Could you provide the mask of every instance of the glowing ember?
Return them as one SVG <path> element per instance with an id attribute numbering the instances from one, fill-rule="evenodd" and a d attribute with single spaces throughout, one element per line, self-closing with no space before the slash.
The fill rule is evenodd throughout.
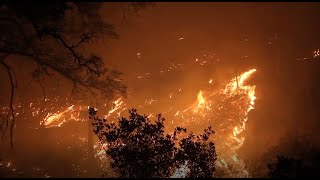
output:
<path id="1" fill-rule="evenodd" d="M 146 117 L 149 118 L 153 117 L 153 115 L 151 114 L 148 116 Z"/>
<path id="2" fill-rule="evenodd" d="M 138 59 L 142 58 L 141 57 L 141 53 L 137 52 L 139 53 L 136 54 Z"/>
<path id="3" fill-rule="evenodd" d="M 314 56 L 314 58 L 315 58 L 320 56 L 320 49 L 318 49 L 313 52 Z"/>

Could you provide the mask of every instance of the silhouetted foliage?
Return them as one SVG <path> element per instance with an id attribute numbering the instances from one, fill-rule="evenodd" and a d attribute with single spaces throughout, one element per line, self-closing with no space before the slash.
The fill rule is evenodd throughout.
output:
<path id="1" fill-rule="evenodd" d="M 269 161 L 267 166 L 268 172 L 268 177 L 281 178 L 290 177 L 288 178 L 297 177 L 320 177 L 320 151 L 319 147 L 313 145 L 315 144 L 306 136 L 299 136 L 295 135 L 297 136 L 286 137 L 286 139 L 282 140 L 279 145 L 271 149 L 272 154 L 277 157 L 273 160 Z"/>
<path id="2" fill-rule="evenodd" d="M 159 114 L 153 124 L 146 116 L 139 115 L 135 109 L 129 110 L 129 118 L 122 117 L 117 125 L 113 122 L 109 122 L 105 119 L 99 119 L 96 115 L 97 111 L 90 107 L 89 112 L 94 131 L 102 144 L 107 144 L 105 151 L 110 159 L 111 168 L 115 170 L 121 177 L 132 177 L 136 178 L 147 177 L 170 177 L 176 169 L 187 163 L 187 172 L 186 177 L 213 177 L 215 168 L 214 163 L 216 159 L 216 153 L 214 143 L 208 141 L 209 137 L 213 132 L 210 127 L 204 131 L 204 135 L 196 136 L 191 133 L 186 137 L 179 140 L 178 135 L 182 132 L 186 133 L 186 128 L 176 127 L 172 134 L 164 134 L 164 123 L 165 119 Z"/>
<path id="3" fill-rule="evenodd" d="M 17 56 L 24 57 L 25 60 L 29 60 L 30 64 L 35 64 L 36 68 L 32 75 L 33 79 L 39 82 L 44 92 L 44 88 L 41 82 L 41 78 L 45 75 L 49 76 L 53 73 L 58 73 L 73 83 L 73 93 L 88 93 L 95 97 L 102 95 L 108 99 L 113 99 L 114 95 L 126 95 L 126 87 L 122 82 L 120 78 L 121 73 L 105 67 L 101 57 L 88 51 L 87 45 L 101 38 L 117 38 L 118 36 L 112 25 L 107 23 L 99 14 L 99 9 L 103 3 L 101 2 L 63 2 L 57 1 L 49 2 L 41 1 L 36 3 L 24 2 L 0 2 L 0 63 L 6 70 L 10 81 L 11 89 L 10 107 L 6 117 L 1 118 L 0 129 L 5 133 L 11 118 L 11 138 L 14 125 L 14 111 L 13 106 L 14 90 L 17 86 L 17 81 L 12 68 L 8 62 L 10 56 Z M 125 3 L 136 10 L 143 8 L 150 3 Z"/>
<path id="4" fill-rule="evenodd" d="M 215 170 L 215 166 L 214 163 L 216 159 L 216 154 L 215 147 L 213 142 L 205 143 L 208 141 L 209 137 L 213 132 L 210 127 L 204 130 L 204 135 L 197 136 L 192 133 L 189 134 L 188 137 L 182 139 L 179 144 L 180 147 L 176 156 L 176 158 L 181 164 L 183 163 L 181 160 L 187 161 L 187 167 L 189 171 L 187 176 L 193 178 L 208 178 L 212 177 Z"/>
<path id="5" fill-rule="evenodd" d="M 299 177 L 314 176 L 318 177 L 320 172 L 320 148 L 316 139 L 309 135 L 296 132 L 288 134 L 281 138 L 279 142 L 275 145 L 269 148 L 258 157 L 248 160 L 248 168 L 251 177 L 257 178 L 280 177 Z"/>
<path id="6" fill-rule="evenodd" d="M 306 177 L 320 177 L 320 152 L 316 152 L 318 153 L 313 154 L 311 159 L 307 158 L 303 158 L 299 159 L 282 155 L 277 156 L 277 158 L 276 162 L 270 163 L 268 165 L 268 173 L 269 177 L 276 178 L 285 178 Z"/>
<path id="7" fill-rule="evenodd" d="M 304 174 L 302 172 L 303 170 L 301 161 L 296 159 L 290 158 L 283 156 L 277 156 L 277 161 L 274 163 L 269 163 L 268 166 L 269 172 L 269 176 L 273 178 L 283 178 L 304 177 L 300 175 Z"/>

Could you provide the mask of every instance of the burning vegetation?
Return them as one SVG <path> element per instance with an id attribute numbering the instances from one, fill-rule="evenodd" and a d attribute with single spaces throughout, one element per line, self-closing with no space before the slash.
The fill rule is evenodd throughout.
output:
<path id="1" fill-rule="evenodd" d="M 209 139 L 218 145 L 217 148 L 218 159 L 215 163 L 218 168 L 228 168 L 231 164 L 237 166 L 239 174 L 229 174 L 235 177 L 248 177 L 249 173 L 245 167 L 241 159 L 238 158 L 237 149 L 241 147 L 244 141 L 244 137 L 239 137 L 241 132 L 245 130 L 246 123 L 248 119 L 248 113 L 254 106 L 254 102 L 255 98 L 254 94 L 255 86 L 246 85 L 245 83 L 256 70 L 252 69 L 242 74 L 237 78 L 235 77 L 228 82 L 225 87 L 219 90 L 199 90 L 199 92 L 195 97 L 195 102 L 185 109 L 175 110 L 171 107 L 167 116 L 172 118 L 170 123 L 165 123 L 166 128 L 163 127 L 165 131 L 170 131 L 171 127 L 181 125 L 194 132 L 201 133 L 194 129 L 194 125 L 205 128 L 207 124 L 215 128 L 216 133 Z M 36 103 L 31 103 L 29 106 L 32 116 L 43 117 L 39 124 L 40 126 L 34 128 L 58 128 L 63 126 L 70 121 L 82 122 L 89 121 L 86 117 L 88 106 L 77 104 L 70 105 L 62 109 L 55 112 L 45 111 L 40 108 L 35 108 Z M 103 117 L 109 121 L 115 121 L 119 118 L 121 119 L 128 107 L 122 98 L 119 98 L 109 105 L 106 104 L 102 107 L 112 107 Z M 105 152 L 107 146 L 100 137 L 95 146 L 96 152 L 95 156 L 99 159 L 101 164 L 101 168 L 106 169 L 108 161 Z M 145 100 L 144 106 L 151 105 L 154 100 L 149 101 Z M 230 122 L 226 124 L 225 119 L 228 119 Z M 151 114 L 144 118 L 151 118 Z M 18 117 L 24 114 L 17 114 L 17 119 Z M 46 99 L 46 103 L 52 100 Z M 87 142 L 85 137 L 83 143 Z"/>
<path id="2" fill-rule="evenodd" d="M 182 19 L 172 20 L 157 10 L 153 3 L 92 3 L 61 2 L 32 5 L 28 3 L 0 3 L 0 26 L 9 28 L 0 28 L 0 66 L 5 74 L 0 74 L 0 83 L 7 82 L 9 88 L 0 88 L 0 129 L 3 142 L 0 146 L 0 177 L 102 177 L 142 178 L 171 177 L 201 178 L 224 177 L 242 178 L 249 177 L 290 177 L 319 176 L 319 142 L 310 142 L 303 138 L 293 137 L 290 142 L 277 141 L 284 133 L 293 133 L 286 129 L 285 117 L 294 119 L 296 111 L 301 111 L 299 118 L 316 119 L 320 117 L 314 111 L 319 105 L 317 98 L 313 98 L 307 93 L 317 96 L 317 87 L 303 86 L 308 77 L 309 70 L 315 74 L 310 75 L 316 80 L 319 62 L 320 52 L 316 43 L 295 57 L 310 54 L 293 62 L 284 63 L 273 59 L 270 54 L 281 57 L 278 52 L 274 52 L 278 40 L 283 34 L 273 33 L 263 43 L 268 55 L 262 56 L 255 49 L 256 44 L 250 45 L 253 37 L 245 33 L 241 35 L 241 45 L 235 45 L 227 40 L 236 38 L 227 33 L 210 28 L 214 33 L 219 48 L 207 40 L 208 34 L 198 41 L 193 38 L 198 30 L 188 26 L 188 31 L 178 28 L 179 33 L 161 29 L 158 42 L 152 42 L 156 38 L 148 28 L 157 29 L 158 24 L 153 24 L 157 19 L 154 15 L 161 14 L 161 27 L 183 27 Z M 129 22 L 129 17 L 134 17 L 132 21 L 142 26 L 145 38 L 131 34 L 123 44 L 107 47 L 105 42 L 118 38 L 117 28 L 106 21 L 110 7 L 119 10 L 122 22 Z M 254 138 L 267 135 L 271 137 L 262 137 L 259 141 L 265 141 L 263 152 L 249 154 L 263 145 Z M 149 10 L 155 13 L 136 21 L 136 15 Z M 307 132 L 317 123 L 309 121 L 300 127 Z M 30 70 L 31 76 L 27 78 L 22 71 L 15 71 L 16 67 Z M 26 87 L 36 82 L 38 89 L 32 86 L 32 95 L 26 94 Z M 304 103 L 296 106 L 292 105 L 295 98 Z M 165 3 L 160 7 L 167 11 L 172 10 Z M 283 132 L 271 130 L 280 124 Z M 228 21 L 229 15 L 226 19 L 216 24 L 223 24 Z M 59 87 L 53 84 L 57 81 L 62 81 Z M 292 85 L 291 88 L 283 88 L 286 83 Z M 244 17 L 252 17 L 246 10 Z M 203 6 L 200 12 L 205 11 L 208 6 Z M 222 40 L 217 38 L 220 32 L 223 36 Z M 223 28 L 232 30 L 234 21 L 231 26 Z M 196 12 L 191 18 L 199 18 Z M 271 63 L 266 63 L 264 59 L 270 59 Z M 127 41 L 134 42 L 134 48 Z M 117 53 L 121 47 L 121 56 Z M 305 101 L 298 97 L 307 97 Z M 188 5 L 186 9 L 195 7 Z M 105 50 L 111 54 L 106 56 Z M 310 112 L 306 116 L 303 112 Z M 120 28 L 119 32 L 126 31 Z M 298 71 L 304 68 L 304 72 Z"/>

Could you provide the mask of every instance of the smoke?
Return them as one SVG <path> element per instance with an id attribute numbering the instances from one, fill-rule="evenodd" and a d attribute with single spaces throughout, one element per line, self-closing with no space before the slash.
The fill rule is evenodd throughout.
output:
<path id="1" fill-rule="evenodd" d="M 130 15 L 127 22 L 123 21 L 123 15 L 121 11 L 114 8 L 114 4 L 105 3 L 99 11 L 107 21 L 115 25 L 117 33 L 121 36 L 118 40 L 100 41 L 89 48 L 102 55 L 106 64 L 124 73 L 123 78 L 129 89 L 127 104 L 145 114 L 154 113 L 164 113 L 168 111 L 168 107 L 182 107 L 193 103 L 198 92 L 208 85 L 208 81 L 212 78 L 212 88 L 220 88 L 223 83 L 238 74 L 254 67 L 259 69 L 250 83 L 256 85 L 256 96 L 255 109 L 250 112 L 245 135 L 246 139 L 241 152 L 250 159 L 260 155 L 277 142 L 287 133 L 294 132 L 298 129 L 304 133 L 317 132 L 319 128 L 318 117 L 319 97 L 319 77 L 318 64 L 307 61 L 297 61 L 306 57 L 313 57 L 313 52 L 320 47 L 318 40 L 320 27 L 316 23 L 320 15 L 320 4 L 305 3 L 157 3 L 157 6 L 146 10 L 139 16 Z M 34 118 L 31 125 L 18 119 L 15 133 L 16 153 L 15 158 L 20 167 L 37 166 L 48 166 L 46 170 L 55 168 L 56 172 L 50 172 L 59 176 L 68 176 L 75 169 L 70 162 L 79 160 L 81 147 L 73 147 L 77 153 L 65 150 L 70 145 L 74 145 L 74 140 L 77 136 L 86 137 L 88 128 L 80 123 L 61 128 L 35 130 L 29 127 L 39 123 L 39 119 Z M 42 88 L 35 84 L 28 86 L 30 69 L 26 62 L 17 59 L 19 65 L 15 69 L 19 82 L 18 95 L 14 102 L 31 102 L 42 95 Z M 70 96 L 71 85 L 67 82 L 53 78 L 45 81 L 46 89 L 46 96 L 54 98 L 59 94 L 61 100 Z M 6 105 L 8 94 L 5 88 L 1 88 L 1 103 Z M 0 82 L 4 87 L 8 87 L 6 77 L 1 70 Z M 154 105 L 145 107 L 140 111 L 139 107 L 152 98 Z M 6 144 L 0 144 L 3 154 L 11 154 L 3 150 Z M 69 170 L 60 167 L 68 164 Z M 62 101 L 61 106 L 67 104 Z M 61 141 L 64 145 L 57 145 Z"/>

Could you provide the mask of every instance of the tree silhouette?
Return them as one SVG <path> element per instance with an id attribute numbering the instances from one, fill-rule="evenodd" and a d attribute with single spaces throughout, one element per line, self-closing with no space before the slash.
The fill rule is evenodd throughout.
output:
<path id="1" fill-rule="evenodd" d="M 281 141 L 277 146 L 273 147 L 269 153 L 264 155 L 264 156 L 268 156 L 270 153 L 272 159 L 270 159 L 267 165 L 267 173 L 269 177 L 278 178 L 283 178 L 287 177 L 291 178 L 298 177 L 320 177 L 320 149 L 309 136 L 301 135 L 297 134 L 292 136 L 287 137 Z"/>
<path id="2" fill-rule="evenodd" d="M 302 172 L 303 170 L 301 161 L 296 159 L 290 158 L 283 156 L 277 156 L 277 161 L 274 163 L 269 163 L 268 166 L 269 172 L 269 176 L 273 178 L 283 178 L 288 177 L 286 178 L 300 177 L 304 177 L 300 175 L 304 174 Z"/>
<path id="3" fill-rule="evenodd" d="M 204 135 L 196 136 L 191 133 L 186 137 L 179 140 L 178 135 L 183 132 L 186 133 L 186 128 L 176 127 L 172 134 L 164 134 L 164 123 L 165 119 L 159 114 L 153 124 L 146 116 L 139 115 L 135 109 L 128 110 L 130 115 L 128 119 L 122 117 L 119 121 L 118 125 L 113 122 L 109 122 L 105 119 L 100 119 L 96 116 L 97 111 L 90 107 L 89 112 L 91 121 L 94 128 L 94 132 L 98 137 L 101 143 L 107 145 L 105 150 L 106 154 L 110 159 L 110 167 L 117 172 L 120 177 L 140 178 L 153 177 L 170 177 L 177 169 L 186 163 L 186 177 L 213 177 L 215 168 L 214 163 L 216 159 L 216 153 L 214 143 L 208 141 L 209 137 L 213 132 L 210 127 L 204 130 Z"/>
<path id="4" fill-rule="evenodd" d="M 13 69 L 8 61 L 12 60 L 11 56 L 17 56 L 24 60 L 36 65 L 36 67 L 32 75 L 33 79 L 37 81 L 44 88 L 41 83 L 41 77 L 46 76 L 50 76 L 55 73 L 59 74 L 72 82 L 73 86 L 72 93 L 85 93 L 89 92 L 94 98 L 100 95 L 110 100 L 116 95 L 126 95 L 126 87 L 122 82 L 120 78 L 121 73 L 117 71 L 105 67 L 101 57 L 87 50 L 87 45 L 103 38 L 117 38 L 118 36 L 114 30 L 114 27 L 103 20 L 98 11 L 102 4 L 97 2 L 92 3 L 78 2 L 45 2 L 41 1 L 36 3 L 24 2 L 0 2 L 0 63 L 7 73 L 11 88 L 11 93 L 9 109 L 5 117 L 1 117 L 0 127 L 4 135 L 11 121 L 10 129 L 11 145 L 12 147 L 12 134 L 15 121 L 13 103 L 15 91 L 17 87 L 17 81 Z M 148 3 L 129 3 L 125 4 L 137 11 L 141 8 L 144 8 Z"/>
<path id="5" fill-rule="evenodd" d="M 307 150 L 310 154 L 300 158 L 293 157 L 289 157 L 284 155 L 278 155 L 276 161 L 271 163 L 268 163 L 268 173 L 269 177 L 274 178 L 286 178 L 307 177 L 320 177 L 320 172 L 319 174 L 320 166 L 320 151 Z"/>
<path id="6" fill-rule="evenodd" d="M 187 177 L 194 178 L 208 178 L 213 177 L 214 171 L 215 171 L 215 167 L 214 163 L 217 157 L 214 144 L 215 143 L 211 142 L 207 143 L 207 141 L 213 132 L 209 126 L 208 129 L 204 129 L 204 134 L 197 136 L 192 133 L 190 133 L 187 137 L 182 139 L 179 144 L 180 147 L 176 156 L 176 158 L 182 165 L 183 161 L 187 161 L 187 166 L 188 172 Z"/>

